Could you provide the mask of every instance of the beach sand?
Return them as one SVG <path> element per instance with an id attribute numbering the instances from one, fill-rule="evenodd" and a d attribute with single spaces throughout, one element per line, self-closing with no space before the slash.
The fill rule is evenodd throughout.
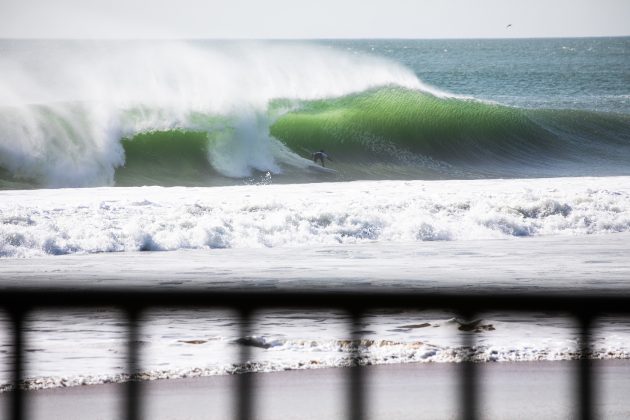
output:
<path id="1" fill-rule="evenodd" d="M 575 396 L 578 364 L 574 361 L 544 362 L 492 363 L 476 364 L 478 374 L 479 406 L 481 418 L 492 419 L 569 419 L 577 417 Z M 458 418 L 459 386 L 458 375 L 461 371 L 462 364 L 441 363 L 368 366 L 364 368 L 366 413 L 368 419 L 445 419 Z M 348 415 L 344 400 L 348 392 L 349 369 L 336 368 L 252 374 L 254 394 L 254 419 L 345 419 Z M 234 417 L 237 376 L 214 376 L 212 377 L 144 382 L 141 386 L 143 391 L 142 410 L 143 418 L 154 420 L 169 419 L 225 419 Z M 124 387 L 120 384 L 101 385 L 34 391 L 27 392 L 28 418 L 53 420 L 120 419 Z M 596 418 L 609 419 L 630 419 L 630 361 L 626 360 L 594 361 L 594 379 L 597 390 L 595 400 Z M 5 416 L 9 394 L 1 394 L 0 403 Z"/>

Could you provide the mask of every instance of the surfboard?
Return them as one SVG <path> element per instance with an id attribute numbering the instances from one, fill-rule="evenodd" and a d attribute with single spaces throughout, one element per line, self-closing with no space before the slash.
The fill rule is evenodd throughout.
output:
<path id="1" fill-rule="evenodd" d="M 338 172 L 334 169 L 320 166 L 321 165 L 314 164 L 310 164 L 312 165 L 308 165 L 307 168 L 318 172 L 329 173 L 336 173 Z"/>

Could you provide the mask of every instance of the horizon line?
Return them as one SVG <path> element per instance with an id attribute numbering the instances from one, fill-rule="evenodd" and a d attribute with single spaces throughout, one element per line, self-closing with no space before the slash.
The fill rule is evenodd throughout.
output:
<path id="1" fill-rule="evenodd" d="M 0 37 L 0 41 L 102 41 L 350 41 L 381 40 L 433 41 L 462 40 L 521 40 L 586 39 L 621 38 L 630 38 L 630 34 L 625 35 L 590 35 L 568 36 L 528 36 L 494 37 L 490 36 L 470 37 L 356 37 L 297 37 L 293 38 L 289 37 L 182 37 L 167 38 L 153 37 L 112 37 L 111 38 L 91 37 Z"/>

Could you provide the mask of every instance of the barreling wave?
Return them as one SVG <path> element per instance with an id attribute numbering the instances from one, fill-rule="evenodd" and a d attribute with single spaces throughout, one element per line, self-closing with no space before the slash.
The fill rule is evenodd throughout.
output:
<path id="1" fill-rule="evenodd" d="M 137 48 L 117 46 L 114 54 L 79 46 L 59 48 L 46 67 L 51 83 L 46 83 L 40 69 L 41 64 L 8 54 L 3 67 L 4 82 L 0 85 L 0 188 L 133 185 L 224 185 L 253 182 L 270 172 L 276 182 L 289 182 L 370 179 L 432 179 L 588 175 L 621 175 L 630 173 L 630 116 L 585 111 L 520 109 L 446 94 L 422 83 L 408 68 L 371 56 L 356 56 L 321 47 L 288 45 L 245 45 L 199 48 L 185 43 Z M 335 172 L 322 172 L 312 163 L 311 152 L 324 148 L 333 158 Z"/>
<path id="2" fill-rule="evenodd" d="M 335 99 L 309 102 L 298 111 L 283 115 L 271 128 L 271 133 L 295 150 L 306 148 L 312 150 L 323 147 L 340 156 L 342 168 L 348 161 L 350 168 L 362 163 L 363 175 L 369 176 L 374 167 L 388 166 L 395 175 L 397 169 L 403 174 L 444 178 L 468 177 L 539 176 L 615 174 L 625 173 L 629 162 L 626 156 L 620 156 L 620 150 L 630 151 L 630 116 L 568 110 L 538 110 L 520 109 L 463 98 L 435 96 L 421 91 L 387 87 Z M 346 171 L 353 175 L 353 168 Z"/>

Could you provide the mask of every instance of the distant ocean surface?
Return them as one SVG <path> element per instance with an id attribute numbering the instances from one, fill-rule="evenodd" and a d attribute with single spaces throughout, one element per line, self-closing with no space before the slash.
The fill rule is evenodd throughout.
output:
<path id="1" fill-rule="evenodd" d="M 465 288 L 475 294 L 496 286 L 508 290 L 628 290 L 630 235 L 630 38 L 511 40 L 145 41 L 40 41 L 0 40 L 0 287 L 51 285 L 102 287 L 112 283 L 146 287 L 402 287 L 416 289 Z M 232 373 L 244 369 L 236 364 L 239 344 L 255 346 L 253 370 L 264 371 L 348 365 L 349 348 L 347 321 L 341 314 L 294 314 L 287 311 L 265 314 L 254 337 L 240 337 L 233 314 L 159 313 L 143 333 L 147 379 Z M 366 340 L 361 344 L 366 363 L 456 362 L 472 352 L 478 361 L 563 360 L 578 357 L 574 323 L 541 316 L 533 324 L 507 314 L 492 314 L 480 320 L 459 320 L 451 314 L 378 314 L 366 319 Z M 124 380 L 124 331 L 115 315 L 87 311 L 55 316 L 34 312 L 27 338 L 29 386 L 37 388 Z M 614 322 L 597 336 L 595 358 L 630 358 L 630 329 Z M 7 342 L 0 328 L 0 390 L 8 380 Z M 480 344 L 474 349 L 463 348 L 458 334 L 472 322 Z M 324 167 L 312 160 L 312 153 L 323 149 L 331 158 Z M 163 273 L 152 269 L 161 260 Z"/>

